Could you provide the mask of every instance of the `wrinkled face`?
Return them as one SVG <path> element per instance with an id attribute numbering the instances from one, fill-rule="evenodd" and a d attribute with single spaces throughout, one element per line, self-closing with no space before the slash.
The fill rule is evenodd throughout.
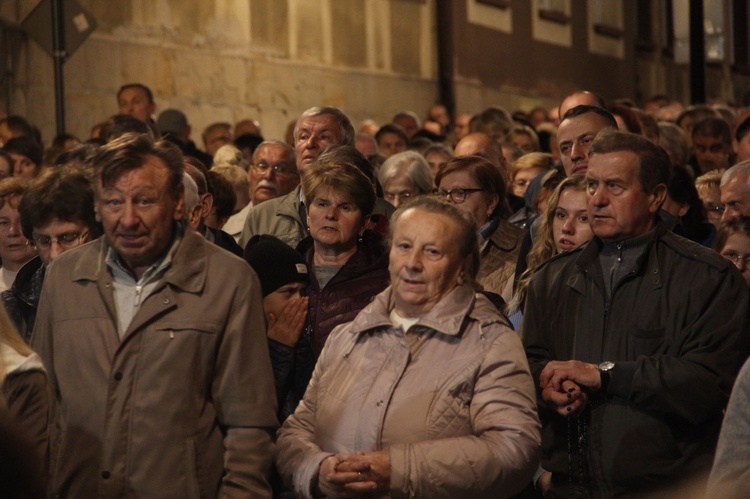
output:
<path id="1" fill-rule="evenodd" d="M 418 190 L 408 178 L 406 175 L 397 175 L 388 182 L 383 188 L 384 199 L 397 208 L 402 204 L 412 197 L 419 194 Z"/>
<path id="2" fill-rule="evenodd" d="M 213 157 L 220 148 L 225 145 L 232 144 L 233 139 L 231 130 L 229 128 L 217 127 L 207 133 L 204 138 L 205 151 Z"/>
<path id="3" fill-rule="evenodd" d="M 248 175 L 250 187 L 250 197 L 253 202 L 254 206 L 264 201 L 284 195 L 292 191 L 299 183 L 299 177 L 293 155 L 290 150 L 281 145 L 271 144 L 264 144 L 256 150 L 254 163 L 248 170 Z M 273 168 L 286 170 L 286 172 L 277 171 Z"/>
<path id="4" fill-rule="evenodd" d="M 342 144 L 344 139 L 341 127 L 333 115 L 327 114 L 317 116 L 304 118 L 299 121 L 295 148 L 297 156 L 297 168 L 301 175 L 304 171 L 329 145 L 338 145 Z"/>
<path id="5" fill-rule="evenodd" d="M 736 157 L 735 164 L 746 160 L 750 159 L 750 133 L 746 133 L 739 141 L 733 141 L 733 146 Z"/>
<path id="6" fill-rule="evenodd" d="M 634 153 L 626 151 L 594 155 L 590 160 L 586 175 L 588 199 L 588 214 L 594 234 L 606 241 L 620 241 L 644 234 L 653 227 L 655 215 L 665 197 L 666 187 L 661 183 L 652 194 L 643 191 L 638 176 L 640 165 L 638 156 Z"/>
<path id="7" fill-rule="evenodd" d="M 145 122 L 149 121 L 155 110 L 155 104 L 149 101 L 148 96 L 143 89 L 136 87 L 130 87 L 122 91 L 118 99 L 119 110 L 121 114 L 129 115 Z"/>
<path id="8" fill-rule="evenodd" d="M 13 171 L 13 167 L 4 157 L 0 156 L 0 180 L 10 177 Z"/>
<path id="9" fill-rule="evenodd" d="M 722 217 L 722 221 L 741 216 L 750 216 L 750 175 L 746 173 L 740 173 L 735 175 L 732 179 L 721 187 L 721 202 L 724 206 L 724 211 Z"/>
<path id="10" fill-rule="evenodd" d="M 455 241 L 459 233 L 452 220 L 445 215 L 428 213 L 420 209 L 410 209 L 401 215 L 394 230 L 389 262 L 389 269 L 396 310 L 401 315 L 407 317 L 420 317 L 430 311 L 432 307 L 458 285 L 463 273 L 462 266 Z"/>
<path id="11" fill-rule="evenodd" d="M 530 167 L 518 171 L 515 176 L 512 183 L 512 193 L 517 196 L 523 197 L 528 188 L 529 184 L 538 176 L 547 171 L 544 167 Z"/>
<path id="12" fill-rule="evenodd" d="M 316 249 L 325 249 L 343 253 L 356 247 L 357 239 L 364 229 L 365 223 L 365 218 L 357 205 L 351 198 L 329 189 L 325 191 L 318 193 L 308 207 L 308 222 L 310 233 L 316 244 Z"/>
<path id="13" fill-rule="evenodd" d="M 285 307 L 292 299 L 296 298 L 303 297 L 306 286 L 303 282 L 287 284 L 270 293 L 265 297 L 263 299 L 263 306 L 266 317 L 272 314 L 278 319 Z"/>
<path id="14" fill-rule="evenodd" d="M 39 165 L 35 164 L 31 159 L 24 155 L 10 152 L 10 155 L 14 163 L 13 168 L 13 176 L 31 178 L 35 177 L 39 171 Z"/>
<path id="15" fill-rule="evenodd" d="M 724 169 L 729 167 L 730 146 L 722 141 L 721 138 L 702 135 L 696 135 L 692 137 L 693 149 L 698 165 L 703 173 L 716 169 Z"/>
<path id="16" fill-rule="evenodd" d="M 405 151 L 407 149 L 407 145 L 403 138 L 396 134 L 392 133 L 384 133 L 380 138 L 378 145 L 378 149 L 381 155 L 387 158 L 399 152 Z"/>
<path id="17" fill-rule="evenodd" d="M 499 198 L 497 194 L 492 194 L 485 191 L 476 191 L 472 192 L 467 192 L 465 201 L 457 204 L 451 197 L 447 198 L 459 208 L 472 214 L 478 227 L 481 228 L 488 220 L 499 202 Z M 439 190 L 449 192 L 455 189 L 483 189 L 474 178 L 467 170 L 455 171 L 443 177 L 439 186 Z"/>
<path id="18" fill-rule="evenodd" d="M 21 198 L 20 194 L 6 198 L 4 205 L 0 210 L 0 257 L 2 260 L 2 265 L 9 270 L 14 271 L 19 270 L 22 266 L 36 255 L 36 251 L 23 234 L 20 223 L 20 215 L 18 208 Z"/>
<path id="19" fill-rule="evenodd" d="M 555 246 L 558 252 L 568 251 L 578 247 L 591 239 L 593 235 L 587 213 L 587 199 L 585 191 L 573 188 L 569 188 L 562 191 L 553 219 L 552 230 Z"/>
<path id="20" fill-rule="evenodd" d="M 734 263 L 740 271 L 746 283 L 750 286 L 750 237 L 741 232 L 736 232 L 728 237 L 724 246 L 719 252 L 720 254 Z"/>
<path id="21" fill-rule="evenodd" d="M 33 229 L 33 238 L 40 258 L 45 266 L 52 262 L 61 254 L 90 240 L 90 235 L 87 225 L 81 221 L 71 222 L 54 218 L 50 223 L 43 227 Z"/>
<path id="22" fill-rule="evenodd" d="M 594 113 L 589 112 L 563 121 L 558 128 L 557 137 L 562 162 L 567 176 L 577 173 L 586 171 L 589 162 L 588 155 L 593 140 L 600 131 L 606 127 L 601 117 Z"/>
<path id="23" fill-rule="evenodd" d="M 169 169 L 158 157 L 149 156 L 145 164 L 139 168 L 124 172 L 111 186 L 105 187 L 98 182 L 97 212 L 101 220 L 108 242 L 126 266 L 139 278 L 143 272 L 167 251 L 172 241 L 174 222 L 182 219 L 183 209 L 182 194 L 176 200 L 168 190 Z"/>

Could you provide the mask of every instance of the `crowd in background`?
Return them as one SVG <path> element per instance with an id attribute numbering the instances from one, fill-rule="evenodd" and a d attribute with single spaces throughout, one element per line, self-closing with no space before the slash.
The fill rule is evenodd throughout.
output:
<path id="1" fill-rule="evenodd" d="M 21 115 L 0 118 L 0 379 L 2 384 L 0 445 L 19 469 L 0 474 L 0 485 L 39 498 L 49 490 L 62 495 L 211 496 L 233 492 L 247 496 L 378 495 L 444 497 L 622 494 L 660 491 L 700 495 L 706 486 L 731 386 L 748 354 L 747 288 L 750 284 L 750 108 L 721 103 L 687 106 L 658 95 L 639 105 L 627 99 L 608 100 L 585 90 L 564 97 L 555 108 L 508 111 L 495 106 L 452 115 L 438 102 L 423 113 L 400 109 L 389 123 L 351 123 L 343 109 L 314 106 L 291 123 L 286 137 L 267 137 L 254 119 L 208 125 L 196 146 L 188 117 L 179 109 L 159 110 L 150 88 L 137 83 L 123 85 L 116 97 L 119 113 L 92 127 L 90 136 L 57 135 L 51 141 Z M 611 262 L 629 262 L 657 288 L 676 285 L 669 272 L 694 275 L 679 282 L 686 291 L 719 280 L 727 286 L 689 300 L 675 291 L 650 297 L 655 313 L 637 308 L 646 291 L 628 292 L 629 313 L 681 332 L 655 347 L 653 329 L 636 334 L 640 342 L 626 347 L 619 369 L 635 378 L 626 388 L 605 361 L 616 361 L 585 349 L 545 335 L 551 325 L 597 322 L 565 311 L 598 306 L 588 294 L 601 277 L 584 284 L 564 264 L 574 252 L 582 269 L 596 246 L 607 300 L 633 278 Z M 738 495 L 750 467 L 750 452 L 736 442 L 749 437 L 746 367 L 730 406 L 731 435 L 723 433 L 710 485 L 718 494 Z M 707 386 L 705 417 L 686 415 L 693 407 L 656 390 L 642 396 L 643 358 L 691 361 L 718 373 L 714 379 L 683 377 L 671 389 L 694 381 L 696 391 Z M 594 432 L 612 424 L 610 405 L 628 408 L 630 421 L 641 421 L 644 434 L 629 439 L 658 440 L 670 431 L 678 448 L 668 459 L 661 454 L 612 456 Z M 623 151 L 638 155 L 638 192 L 656 195 L 624 201 L 633 185 L 589 172 L 590 163 Z M 155 434 L 183 411 L 219 423 L 194 426 L 206 433 L 187 445 Z M 219 459 L 198 468 L 195 484 L 178 473 L 169 488 L 162 483 L 170 464 L 222 455 L 241 461 L 248 452 L 257 453 L 239 473 Z M 190 388 L 181 399 L 169 389 L 143 390 L 142 384 L 161 382 L 204 386 L 209 411 Z M 599 365 L 595 382 L 555 362 L 575 360 Z M 623 479 L 624 460 L 642 460 L 652 469 Z M 603 237 L 604 217 L 634 229 Z M 605 303 L 602 308 L 631 330 L 627 312 Z M 700 320 L 724 322 L 725 333 L 707 333 Z M 648 256 L 662 242 L 681 257 Z M 598 213 L 599 183 L 606 185 L 609 198 Z M 158 460 L 151 448 L 181 447 Z M 75 386 L 83 378 L 94 380 L 89 394 Z M 121 386 L 132 376 L 126 396 L 106 384 Z M 644 173 L 648 159 L 656 154 L 654 174 Z M 160 423 L 160 397 L 171 399 Z M 554 385 L 563 402 L 544 392 Z M 643 422 L 639 410 L 660 423 Z M 702 438 L 685 437 L 698 427 Z M 628 142 L 617 130 L 642 141 Z"/>

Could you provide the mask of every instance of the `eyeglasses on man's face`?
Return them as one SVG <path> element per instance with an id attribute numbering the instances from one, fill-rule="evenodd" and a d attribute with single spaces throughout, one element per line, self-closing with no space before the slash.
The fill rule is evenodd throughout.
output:
<path id="1" fill-rule="evenodd" d="M 448 198 L 454 203 L 458 204 L 463 203 L 470 194 L 477 192 L 483 191 L 486 189 L 476 188 L 455 188 L 448 191 L 441 189 L 436 189 L 432 192 L 437 196 L 443 198 Z"/>
<path id="2" fill-rule="evenodd" d="M 295 166 L 284 164 L 286 163 L 277 163 L 273 165 L 265 161 L 262 160 L 252 164 L 251 167 L 260 173 L 265 173 L 272 169 L 274 173 L 285 175 L 289 175 L 298 174 Z"/>

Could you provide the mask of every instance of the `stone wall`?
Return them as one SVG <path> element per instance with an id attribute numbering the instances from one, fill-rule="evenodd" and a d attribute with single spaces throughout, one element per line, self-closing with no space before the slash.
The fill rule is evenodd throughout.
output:
<path id="1" fill-rule="evenodd" d="M 175 107 L 185 111 L 193 127 L 193 139 L 200 144 L 200 132 L 213 121 L 235 121 L 249 117 L 259 120 L 266 138 L 282 138 L 290 121 L 312 105 L 339 105 L 357 123 L 369 117 L 383 123 L 405 108 L 421 114 L 438 98 L 435 0 L 77 0 L 98 21 L 98 29 L 65 64 L 66 116 L 67 130 L 82 138 L 88 137 L 90 128 L 117 112 L 116 91 L 124 83 L 141 82 L 152 88 L 159 110 Z M 526 111 L 537 105 L 551 107 L 570 91 L 585 88 L 613 97 L 645 98 L 655 93 L 668 93 L 684 100 L 689 91 L 687 68 L 664 62 L 659 54 L 643 61 L 632 49 L 636 21 L 631 2 L 624 2 L 624 49 L 612 54 L 590 54 L 589 15 L 584 2 L 570 2 L 569 40 L 535 22 L 538 1 L 514 2 L 509 10 L 494 12 L 477 0 L 451 1 L 454 28 L 456 112 L 476 112 L 492 104 Z M 8 93 L 0 96 L 0 110 L 23 114 L 40 127 L 48 143 L 55 132 L 53 59 L 32 40 L 26 38 L 14 63 Z M 730 74 L 726 68 L 708 71 L 710 98 L 739 96 L 749 87 L 748 78 Z M 39 0 L 1 0 L 0 20 L 19 24 Z"/>

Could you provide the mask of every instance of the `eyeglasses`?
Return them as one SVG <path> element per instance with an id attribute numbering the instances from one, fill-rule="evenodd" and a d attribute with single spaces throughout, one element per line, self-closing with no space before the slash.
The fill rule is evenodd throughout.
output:
<path id="1" fill-rule="evenodd" d="M 297 171 L 295 167 L 289 166 L 283 163 L 279 163 L 272 165 L 264 161 L 260 161 L 251 165 L 255 170 L 261 173 L 266 173 L 269 169 L 273 169 L 274 172 L 280 174 L 287 174 L 285 175 L 297 174 Z"/>
<path id="2" fill-rule="evenodd" d="M 750 254 L 744 255 L 740 255 L 732 251 L 721 252 L 721 254 L 723 257 L 729 260 L 736 266 L 741 269 L 740 264 L 741 262 L 744 268 L 750 267 Z"/>
<path id="3" fill-rule="evenodd" d="M 457 204 L 463 203 L 466 199 L 468 195 L 474 192 L 484 191 L 486 189 L 476 188 L 456 188 L 448 191 L 441 189 L 436 189 L 432 192 L 439 197 L 444 198 L 450 198 L 451 201 Z"/>
<path id="4" fill-rule="evenodd" d="M 39 236 L 30 241 L 33 246 L 45 250 L 50 249 L 53 243 L 57 243 L 62 249 L 69 249 L 79 245 L 81 239 L 86 237 L 89 233 L 87 230 L 81 233 L 66 233 L 57 237 Z"/>

